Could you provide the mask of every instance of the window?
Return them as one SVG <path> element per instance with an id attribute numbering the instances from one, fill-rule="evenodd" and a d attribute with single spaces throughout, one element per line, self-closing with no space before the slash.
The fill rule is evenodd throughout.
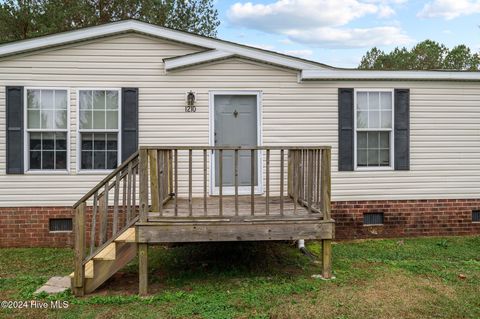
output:
<path id="1" fill-rule="evenodd" d="M 356 91 L 356 98 L 355 108 L 356 120 L 356 130 L 355 134 L 356 142 L 356 168 L 362 168 L 372 167 L 381 168 L 389 168 L 393 167 L 392 162 L 393 140 L 393 91 Z"/>
<path id="2" fill-rule="evenodd" d="M 119 105 L 120 95 L 119 90 L 79 90 L 79 126 L 80 170 L 107 170 L 114 169 L 118 166 L 119 144 Z"/>
<path id="3" fill-rule="evenodd" d="M 53 89 L 26 89 L 26 128 L 27 132 L 26 137 L 26 143 L 28 154 L 26 154 L 27 168 L 32 171 L 39 170 L 67 170 L 68 146 L 68 94 L 67 90 Z"/>

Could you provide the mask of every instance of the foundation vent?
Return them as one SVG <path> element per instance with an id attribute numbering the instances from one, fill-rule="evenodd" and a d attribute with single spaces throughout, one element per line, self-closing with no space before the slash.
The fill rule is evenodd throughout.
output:
<path id="1" fill-rule="evenodd" d="M 60 218 L 56 219 L 50 219 L 49 222 L 49 231 L 54 232 L 63 232 L 72 231 L 73 229 L 73 223 L 72 218 Z"/>
<path id="2" fill-rule="evenodd" d="M 472 222 L 480 222 L 480 210 L 473 210 L 472 213 Z"/>
<path id="3" fill-rule="evenodd" d="M 372 212 L 368 213 L 364 213 L 363 218 L 364 216 L 363 224 L 366 225 L 380 225 L 384 223 L 384 213 L 382 212 Z"/>

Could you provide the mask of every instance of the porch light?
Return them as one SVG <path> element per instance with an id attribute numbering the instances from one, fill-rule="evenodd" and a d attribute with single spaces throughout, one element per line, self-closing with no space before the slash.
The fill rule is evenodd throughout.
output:
<path id="1" fill-rule="evenodd" d="M 191 91 L 187 93 L 187 97 L 186 99 L 187 104 L 185 108 L 185 112 L 196 112 L 195 102 L 196 96 L 195 98 L 195 93 L 192 91 Z"/>

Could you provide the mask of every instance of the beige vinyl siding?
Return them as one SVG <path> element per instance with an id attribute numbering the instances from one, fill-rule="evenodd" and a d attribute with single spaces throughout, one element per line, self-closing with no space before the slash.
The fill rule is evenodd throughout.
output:
<path id="1" fill-rule="evenodd" d="M 0 206 L 71 205 L 100 180 L 103 175 L 77 173 L 76 127 L 77 88 L 105 88 L 140 87 L 139 106 L 140 145 L 209 145 L 209 90 L 258 90 L 262 92 L 262 129 L 264 145 L 332 145 L 332 192 L 333 200 L 353 200 L 447 198 L 474 198 L 480 195 L 480 84 L 469 82 L 368 82 L 353 81 L 345 82 L 323 81 L 298 83 L 298 72 L 240 59 L 229 59 L 164 74 L 162 58 L 198 52 L 199 48 L 164 40 L 133 34 L 126 34 L 53 50 L 45 51 L 0 61 Z M 411 88 L 411 171 L 371 171 L 337 172 L 338 119 L 337 92 L 339 87 L 372 88 Z M 71 116 L 70 147 L 70 175 L 64 175 L 5 175 L 5 85 L 70 87 Z M 191 90 L 197 92 L 197 113 L 184 113 L 185 93 Z M 201 193 L 202 163 L 200 157 L 194 157 L 194 192 Z M 278 189 L 278 162 L 274 162 L 272 169 L 273 190 Z M 181 193 L 186 189 L 187 175 L 181 170 Z M 186 159 L 183 155 L 180 160 L 186 166 Z"/>

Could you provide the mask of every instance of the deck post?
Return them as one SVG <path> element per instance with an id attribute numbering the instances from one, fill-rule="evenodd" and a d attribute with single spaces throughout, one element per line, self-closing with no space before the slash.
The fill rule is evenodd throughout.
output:
<path id="1" fill-rule="evenodd" d="M 149 209 L 148 204 L 148 154 L 146 149 L 141 149 L 139 157 L 139 165 L 140 191 L 139 189 L 140 195 L 140 211 L 139 218 L 140 222 L 147 222 L 148 218 L 148 213 Z"/>
<path id="2" fill-rule="evenodd" d="M 160 196 L 159 187 L 159 180 L 158 178 L 160 169 L 158 166 L 158 154 L 157 150 L 149 150 L 148 153 L 150 165 L 150 177 L 151 199 L 151 207 L 152 211 L 157 212 L 159 211 Z"/>
<path id="3" fill-rule="evenodd" d="M 138 246 L 139 269 L 139 294 L 140 296 L 144 296 L 148 294 L 148 244 L 144 243 L 139 243 Z"/>
<path id="4" fill-rule="evenodd" d="M 330 149 L 322 149 L 321 166 L 321 211 L 323 214 L 323 220 L 331 220 L 331 158 Z"/>
<path id="5" fill-rule="evenodd" d="M 330 239 L 323 239 L 322 242 L 322 277 L 325 279 L 331 279 L 332 277 L 332 240 Z"/>
<path id="6" fill-rule="evenodd" d="M 73 282 L 72 287 L 73 293 L 77 296 L 84 296 L 84 288 L 85 268 L 83 264 L 83 260 L 85 255 L 85 246 L 86 242 L 85 237 L 85 211 L 86 203 L 84 202 L 75 209 L 75 266 Z"/>

